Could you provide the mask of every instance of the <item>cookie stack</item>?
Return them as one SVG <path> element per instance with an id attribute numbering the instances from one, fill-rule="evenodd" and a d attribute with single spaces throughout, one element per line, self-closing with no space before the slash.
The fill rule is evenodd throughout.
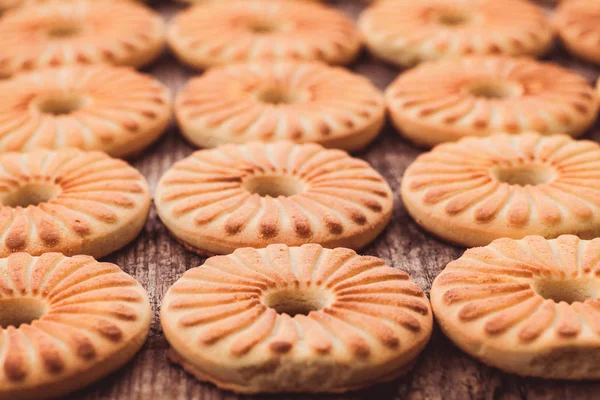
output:
<path id="1" fill-rule="evenodd" d="M 596 379 L 600 365 L 594 351 L 600 347 L 600 283 L 597 279 L 600 256 L 600 144 L 580 139 L 595 122 L 600 104 L 599 90 L 575 72 L 537 59 L 551 50 L 556 29 L 565 48 L 582 59 L 600 63 L 599 1 L 565 0 L 550 19 L 537 5 L 525 0 L 380 0 L 365 8 L 355 23 L 338 9 L 313 1 L 291 0 L 198 1 L 175 14 L 168 26 L 156 12 L 139 3 L 122 0 L 26 0 L 0 2 L 0 111 L 0 366 L 0 398 L 45 398 L 66 395 L 122 367 L 142 346 L 150 329 L 151 305 L 143 286 L 114 264 L 96 261 L 128 245 L 142 232 L 151 208 L 150 186 L 140 172 L 122 159 L 143 158 L 167 128 L 172 117 L 170 91 L 154 77 L 137 71 L 158 59 L 166 44 L 180 64 L 201 71 L 178 91 L 172 105 L 181 136 L 199 150 L 175 162 L 153 186 L 156 215 L 183 248 L 207 258 L 202 266 L 189 269 L 165 292 L 159 316 L 172 361 L 198 379 L 238 393 L 333 393 L 354 390 L 395 379 L 409 371 L 431 337 L 434 314 L 443 332 L 462 349 L 486 363 L 512 373 L 556 379 Z M 365 151 L 381 132 L 387 115 L 399 134 L 414 145 L 428 148 L 405 171 L 398 194 L 414 222 L 437 238 L 470 248 L 434 280 L 430 300 L 410 277 L 381 258 L 356 254 L 378 238 L 392 219 L 395 194 L 381 172 L 353 153 Z M 363 44 L 374 57 L 404 70 L 383 92 L 365 77 L 345 67 L 360 58 Z"/>

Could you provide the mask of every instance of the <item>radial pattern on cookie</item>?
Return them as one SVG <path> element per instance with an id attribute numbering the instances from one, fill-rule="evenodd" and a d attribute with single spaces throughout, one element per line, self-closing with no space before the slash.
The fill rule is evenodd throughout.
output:
<path id="1" fill-rule="evenodd" d="M 424 346 L 430 334 L 431 316 L 428 301 L 420 288 L 411 281 L 406 273 L 387 266 L 384 260 L 367 256 L 359 256 L 352 250 L 340 248 L 330 250 L 312 244 L 293 248 L 282 245 L 271 245 L 264 249 L 238 249 L 230 255 L 209 258 L 203 266 L 189 270 L 170 289 L 165 298 L 161 312 L 161 320 L 171 344 L 189 343 L 191 348 L 182 355 L 191 361 L 197 356 L 210 360 L 218 354 L 224 368 L 243 368 L 257 360 L 252 355 L 287 356 L 292 368 L 302 366 L 308 354 L 313 354 L 317 363 L 330 362 L 349 353 L 359 369 L 367 358 L 380 367 L 388 363 L 398 366 L 409 361 L 407 355 Z M 340 382 L 346 386 L 361 385 L 365 382 Z M 383 377 L 370 377 L 375 381 Z M 310 382 L 297 382 L 306 386 Z M 180 344 L 175 351 L 181 352 Z"/>
<path id="2" fill-rule="evenodd" d="M 157 81 L 127 68 L 100 65 L 96 66 L 71 66 L 44 69 L 34 72 L 22 74 L 0 82 L 0 151 L 23 151 L 39 148 L 53 148 L 74 147 L 86 150 L 101 150 L 116 156 L 128 155 L 141 150 L 140 143 L 147 145 L 161 133 L 169 121 L 169 101 L 167 89 Z"/>
<path id="3" fill-rule="evenodd" d="M 592 353 L 585 354 L 600 343 L 600 283 L 598 279 L 600 258 L 600 238 L 588 241 L 567 234 L 553 240 L 547 240 L 540 236 L 529 236 L 521 240 L 499 239 L 486 247 L 469 249 L 460 259 L 450 263 L 436 279 L 431 290 L 432 303 L 436 316 L 444 330 L 465 349 L 491 364 L 523 374 L 567 379 L 598 378 L 598 363 Z M 529 360 L 519 365 L 510 365 L 513 352 L 516 361 L 525 353 Z M 500 356 L 494 361 L 494 353 L 508 355 L 506 360 Z M 464 335 L 470 336 L 469 343 L 463 341 Z M 475 350 L 483 347 L 487 350 L 480 352 Z M 571 355 L 581 353 L 580 357 Z"/>
<path id="4" fill-rule="evenodd" d="M 360 16 L 359 25 L 370 49 L 375 55 L 399 65 L 408 66 L 424 61 L 446 57 L 501 54 L 513 56 L 524 55 L 539 55 L 545 52 L 550 46 L 553 34 L 551 25 L 541 9 L 528 1 L 518 0 L 505 0 L 500 2 L 495 0 L 423 0 L 419 1 L 401 0 L 399 1 L 382 1 L 369 8 Z"/>
<path id="5" fill-rule="evenodd" d="M 187 243 L 200 248 L 211 244 L 222 249 L 244 246 L 262 247 L 270 243 L 283 243 L 294 245 L 310 242 L 332 244 L 344 240 L 356 247 L 364 246 L 385 226 L 391 214 L 392 195 L 389 187 L 382 177 L 366 162 L 352 157 L 340 150 L 328 150 L 316 144 L 297 145 L 290 142 L 265 143 L 252 142 L 245 145 L 228 145 L 209 150 L 199 151 L 174 165 L 161 179 L 157 188 L 155 200 L 160 217 L 174 234 Z"/>
<path id="6" fill-rule="evenodd" d="M 481 136 L 496 132 L 516 133 L 532 130 L 542 133 L 566 133 L 575 136 L 582 134 L 595 120 L 598 109 L 598 103 L 591 85 L 577 74 L 556 66 L 527 59 L 515 59 L 503 57 L 476 57 L 454 60 L 444 60 L 423 64 L 399 76 L 386 90 L 386 98 L 394 123 L 401 133 L 420 144 L 434 145 L 444 141 L 456 140 L 463 136 Z"/>
<path id="7" fill-rule="evenodd" d="M 600 228 L 600 176 L 597 171 L 600 166 L 600 148 L 597 143 L 589 141 L 578 141 L 564 135 L 546 136 L 531 133 L 513 136 L 505 134 L 493 135 L 487 138 L 466 138 L 456 143 L 443 144 L 418 157 L 405 174 L 403 184 L 403 198 L 421 221 L 428 218 L 419 215 L 423 212 L 433 217 L 480 233 L 481 243 L 495 239 L 494 235 L 518 237 L 543 232 L 549 236 L 556 236 L 562 233 L 578 233 L 585 236 L 594 236 Z M 436 223 L 423 221 L 428 228 L 432 228 Z"/>
<path id="8" fill-rule="evenodd" d="M 66 379 L 77 379 L 77 375 L 93 369 L 97 364 L 123 350 L 131 339 L 145 333 L 149 327 L 150 310 L 145 290 L 131 277 L 114 264 L 97 262 L 90 256 L 66 257 L 59 253 L 47 253 L 39 257 L 33 257 L 25 253 L 16 253 L 0 260 L 0 304 L 10 304 L 17 308 L 26 305 L 36 311 L 26 316 L 31 321 L 15 324 L 7 318 L 8 312 L 0 311 L 0 395 L 14 391 L 59 384 Z"/>
<path id="9" fill-rule="evenodd" d="M 108 63 L 122 65 L 142 66 L 156 57 L 161 50 L 164 39 L 164 24 L 159 16 L 145 7 L 130 1 L 112 0 L 97 1 L 89 0 L 47 0 L 22 7 L 11 12 L 2 18 L 0 26 L 0 46 L 2 50 L 0 57 L 0 76 L 8 76 L 23 71 L 49 66 L 72 64 Z"/>
<path id="10" fill-rule="evenodd" d="M 114 234 L 125 226 L 140 223 L 132 220 L 138 218 L 141 210 L 143 224 L 148 205 L 148 188 L 146 182 L 139 172 L 121 160 L 113 159 L 101 152 L 84 152 L 72 149 L 55 151 L 38 150 L 26 153 L 5 153 L 0 155 L 0 255 L 6 256 L 15 251 L 25 251 L 34 254 L 60 249 L 65 253 L 78 254 L 95 238 L 107 236 L 107 231 Z"/>
<path id="11" fill-rule="evenodd" d="M 181 60 L 197 68 L 206 68 L 218 65 L 255 60 L 318 60 L 333 64 L 347 64 L 355 58 L 361 46 L 360 35 L 349 18 L 335 9 L 317 4 L 288 1 L 256 0 L 239 1 L 215 2 L 191 8 L 176 16 L 169 32 L 169 44 Z"/>
<path id="12" fill-rule="evenodd" d="M 330 147 L 337 147 L 355 150 L 357 140 L 361 147 L 374 138 L 382 124 L 385 110 L 381 94 L 368 80 L 344 70 L 315 63 L 301 63 L 281 62 L 242 64 L 214 69 L 191 81 L 178 96 L 176 103 L 176 111 L 179 123 L 188 139 L 199 146 L 210 147 L 227 143 L 240 143 L 252 140 L 291 140 L 299 142 L 318 142 Z M 367 139 L 356 139 L 366 134 Z"/>

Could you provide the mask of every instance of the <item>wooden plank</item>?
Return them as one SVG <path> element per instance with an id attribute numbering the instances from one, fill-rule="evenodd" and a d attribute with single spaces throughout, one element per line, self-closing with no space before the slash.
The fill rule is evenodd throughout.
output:
<path id="1" fill-rule="evenodd" d="M 91 400 L 96 399 L 182 399 L 231 400 L 241 398 L 230 393 L 220 391 L 210 385 L 200 383 L 167 361 L 168 344 L 162 335 L 158 315 L 162 297 L 168 288 L 186 269 L 200 265 L 204 259 L 184 250 L 168 233 L 153 209 L 144 231 L 132 245 L 107 258 L 137 278 L 148 290 L 154 314 L 150 335 L 144 347 L 134 360 L 118 372 L 70 398 Z M 327 397 L 341 400 L 370 399 L 590 399 L 599 397 L 600 383 L 567 383 L 517 377 L 483 365 L 460 351 L 436 329 L 431 342 L 411 373 L 397 381 L 355 393 Z M 390 126 L 386 126 L 377 141 L 358 156 L 367 160 L 385 176 L 394 191 L 395 206 L 393 219 L 388 228 L 364 253 L 382 257 L 392 266 L 408 272 L 417 283 L 428 292 L 432 281 L 448 262 L 458 257 L 464 250 L 440 242 L 418 228 L 411 220 L 401 202 L 399 192 L 402 173 L 421 151 L 401 138 Z M 162 139 L 132 163 L 147 177 L 153 190 L 159 178 L 174 162 L 190 154 L 194 149 L 181 138 L 175 126 L 171 126 Z M 177 64 L 171 55 L 166 54 L 148 70 L 176 92 L 195 73 Z M 373 59 L 366 54 L 351 68 L 370 78 L 379 88 L 384 89 L 399 71 Z M 597 78 L 599 69 L 570 57 L 557 47 L 547 58 L 578 71 L 591 81 Z M 364 5 L 360 2 L 339 0 L 333 4 L 355 18 Z M 180 7 L 166 2 L 156 6 L 166 18 L 170 18 Z M 600 139 L 600 123 L 587 138 Z M 315 399 L 321 396 L 284 396 L 296 399 Z"/>

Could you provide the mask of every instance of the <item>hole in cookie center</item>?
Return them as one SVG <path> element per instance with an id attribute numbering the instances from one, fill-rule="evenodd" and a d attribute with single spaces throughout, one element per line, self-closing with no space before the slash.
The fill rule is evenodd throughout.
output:
<path id="1" fill-rule="evenodd" d="M 260 91 L 256 95 L 258 100 L 264 103 L 273 104 L 275 105 L 280 104 L 294 104 L 303 101 L 303 97 L 300 93 L 294 92 L 289 91 L 283 88 L 278 88 L 270 87 Z"/>
<path id="2" fill-rule="evenodd" d="M 571 304 L 575 302 L 583 302 L 587 300 L 592 300 L 597 298 L 599 294 L 597 289 L 599 284 L 592 279 L 580 279 L 560 280 L 551 280 L 549 279 L 541 280 L 533 284 L 533 289 L 543 298 L 552 300 L 557 303 L 562 301 Z"/>
<path id="3" fill-rule="evenodd" d="M 48 36 L 54 38 L 68 38 L 73 37 L 77 35 L 81 32 L 81 28 L 79 25 L 66 23 L 61 23 L 50 27 L 47 31 Z"/>
<path id="4" fill-rule="evenodd" d="M 471 21 L 471 17 L 467 13 L 456 10 L 445 10 L 439 14 L 438 18 L 438 22 L 443 25 L 450 26 L 456 26 L 463 25 Z"/>
<path id="5" fill-rule="evenodd" d="M 497 167 L 492 170 L 492 174 L 498 181 L 514 185 L 526 186 L 527 185 L 539 185 L 549 183 L 554 177 L 554 170 L 546 165 L 525 165 L 521 166 Z"/>
<path id="6" fill-rule="evenodd" d="M 0 300 L 0 325 L 2 328 L 6 328 L 11 325 L 17 328 L 22 324 L 30 324 L 34 321 L 40 319 L 47 311 L 47 307 L 45 303 L 35 298 L 21 298 L 17 299 L 4 299 Z"/>
<path id="7" fill-rule="evenodd" d="M 287 314 L 291 316 L 299 315 L 307 315 L 313 311 L 318 311 L 329 306 L 333 299 L 331 293 L 317 288 L 308 288 L 303 290 L 286 289 L 267 293 L 264 299 L 265 305 L 273 309 L 280 314 Z"/>
<path id="8" fill-rule="evenodd" d="M 56 115 L 62 115 L 69 114 L 84 107 L 86 101 L 83 96 L 75 94 L 61 94 L 41 99 L 38 104 L 39 110 L 44 113 Z"/>
<path id="9" fill-rule="evenodd" d="M 257 21 L 252 21 L 248 23 L 248 29 L 254 33 L 261 34 L 265 34 L 279 32 L 281 28 L 280 24 L 273 22 L 275 21 L 261 20 L 255 20 Z"/>
<path id="10" fill-rule="evenodd" d="M 243 184 L 244 188 L 250 192 L 264 197 L 269 196 L 275 198 L 280 196 L 289 197 L 301 193 L 304 189 L 304 185 L 302 181 L 296 177 L 284 175 L 264 175 L 262 176 L 253 176 L 246 179 Z"/>
<path id="11" fill-rule="evenodd" d="M 477 97 L 481 97 L 491 99 L 502 99 L 520 96 L 523 92 L 522 87 L 514 83 L 499 81 L 483 81 L 474 83 L 467 88 L 468 92 Z"/>
<path id="12" fill-rule="evenodd" d="M 56 185 L 41 183 L 42 184 L 33 183 L 18 187 L 17 189 L 10 192 L 3 198 L 0 198 L 0 204 L 11 207 L 22 207 L 24 208 L 31 205 L 36 206 L 41 203 L 47 202 L 56 198 L 60 192 L 60 188 Z"/>

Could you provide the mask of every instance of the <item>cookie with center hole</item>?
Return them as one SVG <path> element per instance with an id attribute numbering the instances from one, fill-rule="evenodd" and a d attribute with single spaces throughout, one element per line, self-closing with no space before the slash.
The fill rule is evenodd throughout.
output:
<path id="1" fill-rule="evenodd" d="M 365 161 L 350 156 L 344 151 L 324 148 L 316 144 L 298 144 L 283 141 L 274 143 L 252 142 L 241 145 L 225 145 L 212 149 L 198 151 L 178 162 L 162 176 L 156 188 L 155 203 L 159 217 L 174 236 L 191 250 L 204 254 L 227 254 L 240 247 L 263 247 L 275 243 L 298 245 L 306 243 L 319 243 L 326 247 L 346 247 L 358 249 L 367 245 L 384 229 L 391 217 L 393 200 L 390 188 L 382 176 Z"/>
<path id="2" fill-rule="evenodd" d="M 299 142 L 316 142 L 328 147 L 340 148 L 349 151 L 356 151 L 365 147 L 379 134 L 385 118 L 385 106 L 382 94 L 365 78 L 344 69 L 314 62 L 255 62 L 215 68 L 190 81 L 178 95 L 175 104 L 175 113 L 182 132 L 189 141 L 200 147 L 213 147 L 229 143 L 242 143 L 255 140 L 269 141 L 288 140 Z"/>
<path id="3" fill-rule="evenodd" d="M 0 355 L 0 400 L 48 399 L 63 396 L 86 386 L 119 369 L 131 359 L 143 345 L 149 331 L 151 312 L 149 301 L 145 290 L 137 281 L 114 264 L 98 262 L 89 256 L 67 257 L 59 253 L 45 253 L 37 258 L 25 253 L 15 253 L 0 259 L 0 283 L 2 290 L 0 301 L 0 332 L 2 351 Z"/>
<path id="4" fill-rule="evenodd" d="M 38 148 L 54 149 L 72 147 L 88 150 L 99 150 L 116 157 L 133 157 L 157 140 L 169 123 L 171 111 L 168 89 L 157 80 L 127 67 L 115 67 L 108 65 L 94 65 L 86 66 L 73 65 L 54 68 L 45 68 L 29 73 L 22 73 L 0 82 L 0 152 L 32 150 Z"/>
<path id="5" fill-rule="evenodd" d="M 443 60 L 424 63 L 402 74 L 386 89 L 385 96 L 393 124 L 401 135 L 418 145 L 430 147 L 443 142 L 454 141 L 466 136 L 483 136 L 500 132 L 517 133 L 535 131 L 545 134 L 565 133 L 575 137 L 582 135 L 596 120 L 599 103 L 593 88 L 582 76 L 559 66 L 526 58 L 492 57 L 467 57 L 459 59 Z"/>
<path id="6" fill-rule="evenodd" d="M 283 0 L 239 0 L 202 3 L 184 11 L 175 17 L 168 31 L 168 44 L 181 62 L 198 69 L 206 69 L 214 66 L 238 62 L 283 60 L 302 61 L 321 61 L 331 64 L 348 64 L 357 57 L 362 45 L 361 36 L 351 20 L 338 10 L 313 2 L 307 2 Z"/>
<path id="7" fill-rule="evenodd" d="M 467 250 L 461 258 L 448 264 L 444 271 L 435 279 L 431 291 L 431 302 L 435 317 L 443 332 L 464 351 L 487 364 L 511 373 L 527 376 L 568 380 L 598 379 L 600 374 L 600 272 L 598 268 L 600 257 L 600 239 L 582 240 L 572 235 L 564 235 L 550 241 L 540 236 L 528 236 L 520 240 L 505 238 L 496 240 L 487 246 Z"/>
<path id="8" fill-rule="evenodd" d="M 9 12 L 3 17 L 0 26 L 0 77 L 6 77 L 22 71 L 69 64 L 105 63 L 141 67 L 153 61 L 163 50 L 165 39 L 165 28 L 162 18 L 155 12 L 143 5 L 132 1 L 112 0 L 95 1 L 91 0 L 46 0 L 25 5 Z"/>
<path id="9" fill-rule="evenodd" d="M 420 156 L 409 167 L 402 178 L 401 195 L 407 210 L 417 223 L 428 231 L 445 240 L 468 247 L 485 245 L 498 238 L 507 237 L 516 239 L 535 234 L 550 238 L 565 234 L 575 234 L 587 239 L 600 236 L 600 162 L 600 145 L 591 141 L 573 139 L 565 135 L 546 136 L 535 133 L 517 135 L 499 134 L 484 138 L 464 138 L 458 142 L 443 144 Z"/>
<path id="10" fill-rule="evenodd" d="M 554 31 L 551 24 L 541 8 L 525 0 L 419 0 L 377 1 L 360 15 L 358 24 L 365 37 L 367 46 L 376 57 L 403 67 L 409 67 L 424 61 L 447 58 L 478 55 L 539 56 L 550 50 Z"/>
<path id="11" fill-rule="evenodd" d="M 124 161 L 112 158 L 101 152 L 87 152 L 74 149 L 53 150 L 38 150 L 22 153 L 9 152 L 0 154 L 0 257 L 5 257 L 14 252 L 21 251 L 36 255 L 54 251 L 67 255 L 86 254 L 100 258 L 125 246 L 137 236 L 144 226 L 149 212 L 150 200 L 149 188 L 145 179 L 139 172 Z"/>
<path id="12" fill-rule="evenodd" d="M 405 272 L 387 266 L 384 260 L 369 256 L 361 256 L 346 248 L 327 249 L 315 244 L 292 247 L 276 243 L 263 249 L 242 248 L 229 255 L 210 258 L 202 266 L 188 270 L 165 294 L 160 314 L 163 330 L 171 346 L 171 359 L 200 380 L 210 382 L 221 388 L 241 393 L 309 392 L 313 393 L 344 392 L 395 379 L 409 370 L 429 340 L 432 328 L 432 318 L 429 302 L 420 287 L 413 283 Z"/>

